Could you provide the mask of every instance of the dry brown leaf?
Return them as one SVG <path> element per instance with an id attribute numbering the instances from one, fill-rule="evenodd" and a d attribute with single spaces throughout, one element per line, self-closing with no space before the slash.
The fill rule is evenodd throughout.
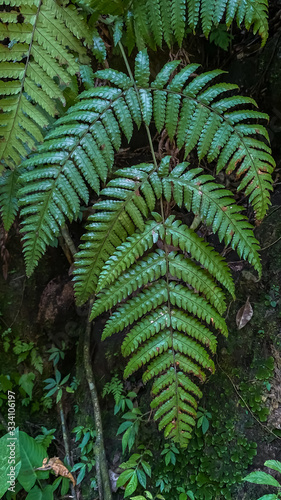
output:
<path id="1" fill-rule="evenodd" d="M 249 296 L 246 301 L 245 305 L 241 307 L 237 313 L 236 318 L 236 322 L 238 330 L 242 329 L 251 319 L 253 315 L 253 309 L 249 301 Z"/>
<path id="2" fill-rule="evenodd" d="M 53 457 L 48 460 L 48 458 L 44 458 L 43 461 L 42 466 L 37 469 L 38 470 L 50 470 L 52 469 L 56 476 L 60 476 L 65 477 L 71 480 L 73 484 L 74 487 L 76 484 L 76 482 L 72 474 L 68 470 L 66 466 L 63 463 L 58 457 Z"/>

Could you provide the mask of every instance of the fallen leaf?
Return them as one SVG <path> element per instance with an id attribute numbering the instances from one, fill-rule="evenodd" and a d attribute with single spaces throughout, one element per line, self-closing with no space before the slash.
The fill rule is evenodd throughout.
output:
<path id="1" fill-rule="evenodd" d="M 249 296 L 246 301 L 245 305 L 241 307 L 237 313 L 236 318 L 236 322 L 238 330 L 242 329 L 251 319 L 253 315 L 253 309 L 249 301 Z"/>
<path id="2" fill-rule="evenodd" d="M 44 457 L 43 461 L 42 466 L 36 469 L 37 470 L 50 470 L 52 469 L 56 476 L 61 475 L 59 476 L 65 477 L 71 480 L 74 487 L 76 484 L 74 477 L 63 463 L 58 457 L 54 457 L 49 459 Z"/>

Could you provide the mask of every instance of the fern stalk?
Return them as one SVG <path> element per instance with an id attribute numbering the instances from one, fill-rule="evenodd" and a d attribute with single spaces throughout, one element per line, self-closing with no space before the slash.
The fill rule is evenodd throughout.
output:
<path id="1" fill-rule="evenodd" d="M 135 79 L 132 73 L 127 57 L 122 44 L 119 40 L 118 44 L 124 61 L 130 78 L 132 82 L 137 95 L 138 101 L 140 107 L 141 109 L 141 102 L 139 92 L 139 90 L 136 84 Z M 148 125 L 145 122 L 145 128 L 149 143 L 151 153 L 155 169 L 156 171 L 158 167 L 154 151 L 152 139 Z"/>
<path id="2" fill-rule="evenodd" d="M 96 433 L 97 434 L 94 449 L 96 464 L 97 481 L 98 485 L 99 497 L 100 500 L 112 500 L 112 496 L 105 452 L 103 434 L 103 429 L 97 389 L 96 386 L 92 368 L 92 364 L 90 352 L 90 344 L 91 324 L 88 318 L 84 336 L 84 364 L 86 377 L 88 384 L 93 407 L 94 409 L 94 417 Z M 93 302 L 89 301 L 89 311 L 91 310 Z"/>
<path id="3" fill-rule="evenodd" d="M 170 326 L 170 334 L 172 341 L 173 365 L 175 377 L 175 382 L 176 412 L 177 410 L 176 419 L 177 423 L 180 420 L 178 412 L 179 411 L 178 388 L 179 388 L 177 372 L 177 368 L 175 356 L 175 352 L 173 342 L 173 329 L 171 324 Z M 124 60 L 127 68 L 128 73 L 134 85 L 135 90 L 138 98 L 139 104 L 141 106 L 139 91 L 137 87 L 127 58 L 123 47 L 121 42 L 119 42 L 119 46 Z M 150 130 L 147 124 L 145 122 L 145 128 L 148 139 L 149 144 L 154 166 L 156 172 L 158 170 L 158 166 L 156 158 L 151 135 Z M 168 271 L 166 274 L 167 298 L 167 304 L 169 312 L 169 316 L 171 317 L 171 306 L 170 297 L 169 282 Z M 165 223 L 164 209 L 163 202 L 163 198 L 161 195 L 160 202 L 160 207 L 163 226 Z M 165 242 L 164 247 L 166 259 L 166 264 L 168 270 L 169 267 L 167 251 L 167 246 Z M 181 445 L 181 437 L 179 433 L 177 439 Z"/>

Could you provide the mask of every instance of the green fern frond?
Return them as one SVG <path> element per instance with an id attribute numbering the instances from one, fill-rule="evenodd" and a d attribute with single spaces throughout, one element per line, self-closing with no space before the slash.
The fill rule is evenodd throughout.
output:
<path id="1" fill-rule="evenodd" d="M 137 264 L 129 271 L 121 276 L 120 279 L 109 288 L 102 292 L 102 295 L 94 303 L 91 315 L 91 320 L 98 316 L 118 303 L 140 287 L 165 275 L 167 271 L 167 263 L 165 257 L 165 251 L 158 249 L 147 256 L 138 264 Z M 136 274 L 139 277 L 137 282 L 135 278 Z"/>
<path id="2" fill-rule="evenodd" d="M 65 99 L 62 86 L 69 86 L 72 82 L 72 76 L 79 72 L 79 64 L 76 60 L 77 55 L 82 62 L 87 60 L 85 47 L 81 44 L 80 39 L 84 39 L 87 46 L 91 44 L 90 32 L 83 18 L 73 5 L 66 7 L 58 5 L 54 0 L 45 0 L 18 3 L 16 12 L 10 11 L 10 6 L 14 5 L 13 1 L 6 0 L 2 5 L 2 18 L 3 24 L 0 25 L 1 39 L 6 41 L 1 44 L 0 69 L 3 78 L 8 78 L 9 82 L 5 84 L 2 94 L 1 105 L 4 111 L 1 115 L 1 135 L 0 160 L 1 164 L 12 168 L 18 165 L 28 152 L 33 150 L 36 143 L 43 140 L 42 129 L 47 126 L 58 113 L 56 98 L 65 106 Z M 7 84 L 7 92 L 4 91 Z"/>
<path id="3" fill-rule="evenodd" d="M 123 355 L 130 358 L 123 376 L 128 377 L 142 366 L 148 366 L 143 378 L 144 383 L 154 376 L 152 408 L 156 408 L 155 419 L 159 421 L 159 429 L 164 429 L 165 436 L 171 437 L 182 446 L 186 446 L 195 423 L 197 403 L 201 393 L 194 381 L 190 379 L 190 374 L 202 381 L 206 378 L 205 372 L 214 372 L 214 364 L 210 356 L 216 351 L 217 340 L 210 326 L 216 328 L 227 336 L 227 329 L 224 321 L 216 309 L 221 313 L 225 310 L 224 294 L 213 278 L 222 275 L 221 280 L 233 290 L 233 285 L 228 271 L 217 253 L 199 237 L 185 226 L 170 217 L 165 221 L 155 213 L 155 221 L 147 222 L 144 230 L 136 232 L 117 248 L 105 264 L 100 275 L 99 287 L 100 291 L 93 306 L 91 315 L 92 319 L 117 305 L 118 307 L 106 324 L 103 334 L 104 338 L 130 325 L 130 330 L 123 341 L 122 350 Z M 194 261 L 202 257 L 213 276 Z M 188 251 L 190 257 L 170 249 L 171 244 L 179 245 L 179 250 Z M 160 242 L 162 247 L 150 252 Z"/>
<path id="4" fill-rule="evenodd" d="M 251 137 L 254 133 L 254 125 L 249 122 L 249 128 L 243 124 L 243 120 L 264 120 L 268 118 L 266 114 L 248 109 L 233 111 L 233 107 L 250 104 L 257 104 L 251 99 L 234 96 L 229 98 L 221 97 L 224 93 L 236 88 L 232 85 L 220 84 L 208 85 L 218 76 L 222 73 L 220 70 L 204 73 L 187 82 L 191 75 L 197 69 L 198 65 L 190 65 L 179 72 L 165 88 L 167 80 L 161 75 L 169 75 L 171 70 L 170 62 L 168 66 L 163 68 L 160 78 L 156 79 L 152 86 L 158 89 L 153 93 L 154 107 L 154 119 L 159 133 L 165 125 L 171 139 L 176 137 L 178 148 L 185 147 L 186 156 L 193 148 L 197 147 L 199 160 L 207 156 L 208 161 L 217 160 L 218 164 L 217 169 L 218 173 L 223 167 L 229 173 L 235 170 L 238 178 L 243 177 L 239 189 L 245 189 L 256 212 L 257 220 L 263 219 L 269 204 L 269 194 L 272 187 L 271 174 L 276 164 L 270 154 L 270 149 L 261 141 Z M 263 126 L 257 124 L 256 133 L 260 133 L 268 141 L 268 136 Z M 163 108 L 167 109 L 164 117 Z"/>
<path id="5" fill-rule="evenodd" d="M 173 197 L 180 208 L 183 204 L 187 210 L 199 215 L 218 235 L 219 239 L 236 250 L 241 258 L 248 259 L 260 274 L 261 266 L 258 253 L 259 245 L 253 234 L 252 227 L 241 213 L 241 208 L 237 206 L 230 192 L 214 182 L 212 176 L 201 175 L 201 169 L 194 169 L 187 171 L 188 163 L 180 164 L 165 178 L 165 169 L 169 169 L 169 157 L 164 158 L 157 174 L 151 165 L 142 164 L 138 166 L 117 170 L 116 175 L 121 177 L 113 179 L 101 193 L 107 199 L 94 205 L 96 213 L 89 218 L 89 225 L 83 238 L 86 242 L 76 255 L 75 290 L 79 303 L 85 302 L 94 291 L 108 286 L 140 256 L 149 249 L 161 238 L 174 247 L 191 254 L 193 258 L 202 264 L 209 273 L 234 295 L 234 289 L 229 270 L 223 259 L 216 254 L 209 245 L 193 231 L 171 217 L 162 225 L 158 215 L 154 214 L 156 220 L 145 223 L 144 219 L 154 210 L 157 201 L 163 194 L 170 202 L 173 185 Z M 174 272 L 182 279 L 182 272 L 192 274 L 193 263 L 186 270 L 178 257 L 170 264 L 175 267 Z M 220 306 L 222 297 L 214 295 L 214 290 L 210 288 L 209 295 Z M 132 238 L 127 239 L 126 244 L 122 244 L 126 238 L 134 232 L 137 227 L 140 231 Z M 118 256 L 111 256 L 118 245 L 121 245 L 117 250 Z M 195 276 L 199 276 L 202 271 L 196 271 Z M 197 281 L 195 287 L 201 287 Z M 101 269 L 107 259 L 106 265 Z M 164 186 L 170 186 L 169 190 Z"/>
<path id="6" fill-rule="evenodd" d="M 258 253 L 259 247 L 258 241 L 254 238 L 252 226 L 248 222 L 246 217 L 241 214 L 242 207 L 237 206 L 231 192 L 226 190 L 223 186 L 215 183 L 213 177 L 208 175 L 195 175 L 200 173 L 201 169 L 194 169 L 187 172 L 183 173 L 184 164 L 181 164 L 171 172 L 169 178 L 174 186 L 174 196 L 176 203 L 180 206 L 184 205 L 187 210 L 191 210 L 202 218 L 206 224 L 211 226 L 214 232 L 217 232 L 220 241 L 224 240 L 226 244 L 235 249 L 240 257 L 249 261 L 260 274 L 261 272 L 261 265 Z"/>
<path id="7" fill-rule="evenodd" d="M 103 399 L 106 395 L 111 394 L 113 394 L 115 404 L 118 404 L 120 400 L 122 394 L 124 390 L 122 381 L 118 378 L 118 375 L 114 375 L 110 381 L 105 384 L 103 388 L 102 395 Z"/>
<path id="8" fill-rule="evenodd" d="M 48 134 L 40 152 L 24 162 L 24 167 L 38 166 L 22 176 L 21 181 L 24 187 L 21 191 L 22 216 L 26 217 L 23 227 L 25 243 L 25 252 L 28 274 L 31 274 L 39 259 L 52 239 L 59 234 L 61 226 L 66 218 L 73 220 L 79 214 L 80 198 L 87 204 L 89 196 L 89 192 L 85 182 L 99 194 L 100 188 L 100 182 L 106 180 L 108 172 L 112 167 L 114 159 L 113 148 L 120 147 L 121 140 L 120 127 L 128 134 L 128 122 L 124 118 L 124 108 L 130 116 L 128 106 L 120 95 L 121 91 L 116 92 L 115 88 L 105 87 L 101 89 L 97 87 L 84 92 L 81 96 L 79 103 L 71 108 L 62 119 L 58 120 L 57 128 Z M 69 193 L 73 196 L 75 203 L 68 203 Z M 39 187 L 37 179 L 46 179 Z M 80 113 L 81 124 L 77 119 Z M 123 101 L 116 104 L 118 98 Z M 33 196 L 38 187 L 39 191 Z M 33 230 L 37 231 L 37 238 Z"/>
<path id="9" fill-rule="evenodd" d="M 82 304 L 94 293 L 101 270 L 105 262 L 112 254 L 117 246 L 119 245 L 138 228 L 142 231 L 145 228 L 144 217 L 148 215 L 148 210 L 154 208 L 156 197 L 149 183 L 149 174 L 153 167 L 152 165 L 141 165 L 137 171 L 138 181 L 135 180 L 136 172 L 132 169 L 125 169 L 118 173 L 122 173 L 125 178 L 119 178 L 110 181 L 107 187 L 100 194 L 109 198 L 95 204 L 95 214 L 89 217 L 88 222 L 87 231 L 83 238 L 86 243 L 82 244 L 75 258 L 76 268 L 74 272 L 75 289 L 78 302 Z M 127 176 L 133 178 L 128 180 Z M 114 273 L 118 272 L 118 268 Z"/>
<path id="10" fill-rule="evenodd" d="M 163 188 L 159 175 L 153 170 L 153 166 L 144 164 L 115 172 L 118 177 L 113 179 L 101 193 L 106 199 L 94 205 L 96 214 L 90 216 L 86 234 L 82 238 L 87 242 L 82 245 L 76 256 L 75 289 L 79 303 L 83 303 L 95 291 L 108 286 L 144 252 L 148 250 L 161 238 L 165 238 L 168 244 L 192 254 L 206 269 L 212 275 L 234 295 L 234 289 L 229 270 L 222 258 L 216 255 L 210 247 L 190 229 L 169 217 L 164 226 L 160 224 L 159 217 L 154 221 L 149 221 L 145 224 L 144 219 L 155 207 L 156 202 L 162 194 L 167 195 L 166 185 L 173 184 L 174 198 L 179 206 L 185 205 L 188 210 L 200 215 L 218 234 L 219 239 L 237 249 L 239 256 L 248 260 L 260 272 L 259 248 L 257 240 L 253 236 L 252 227 L 241 213 L 241 209 L 236 205 L 231 193 L 215 183 L 211 176 L 200 175 L 201 169 L 194 169 L 186 172 L 187 162 L 178 165 L 167 178 L 162 178 Z M 174 273 L 192 273 L 192 264 L 186 270 L 177 257 L 171 265 L 175 267 Z M 141 231 L 132 238 L 127 239 L 126 245 L 118 248 L 118 256 L 109 257 L 114 251 L 137 227 Z M 211 287 L 209 294 L 219 305 L 222 297 L 217 297 Z M 107 259 L 109 260 L 101 273 L 101 269 Z M 196 282 L 196 287 L 200 287 L 200 283 Z M 164 163 L 170 157 L 166 157 Z M 196 272 L 197 277 L 201 274 Z"/>
<path id="11" fill-rule="evenodd" d="M 151 248 L 158 241 L 160 225 L 160 222 L 152 221 L 148 221 L 145 226 L 145 228 L 133 237 L 128 237 L 121 247 L 118 247 L 117 255 L 110 257 L 106 265 L 100 274 L 97 288 L 97 292 L 112 282 L 126 269 L 135 262 L 139 255 L 143 255 L 145 251 Z"/>
<path id="12" fill-rule="evenodd" d="M 121 331 L 126 327 L 141 318 L 145 313 L 150 311 L 168 300 L 168 292 L 171 304 L 186 311 L 203 320 L 209 325 L 214 325 L 216 329 L 220 330 L 227 337 L 227 328 L 224 320 L 208 303 L 203 297 L 195 297 L 191 291 L 179 284 L 170 283 L 168 290 L 165 281 L 160 280 L 152 287 L 146 288 L 135 297 L 134 297 L 127 303 L 118 308 L 111 316 L 104 329 L 102 337 L 103 340 L 114 333 Z"/>
<path id="13" fill-rule="evenodd" d="M 169 245 L 173 245 L 174 247 L 178 247 L 183 251 L 190 253 L 196 260 L 201 262 L 205 269 L 213 276 L 234 296 L 234 288 L 230 271 L 224 260 L 215 252 L 211 250 L 209 245 L 193 231 L 179 221 L 173 221 L 173 217 L 169 217 L 165 223 L 165 240 Z"/>
<path id="14" fill-rule="evenodd" d="M 109 258 L 107 264 L 100 275 L 97 290 L 107 286 L 138 258 L 137 251 L 141 254 L 142 249 L 148 250 L 163 234 L 164 230 L 156 216 L 156 220 L 145 225 L 143 217 L 155 209 L 156 200 L 163 194 L 167 198 L 167 186 L 173 185 L 174 199 L 180 208 L 184 203 L 187 210 L 199 215 L 217 233 L 220 240 L 236 249 L 240 257 L 248 260 L 261 273 L 261 267 L 258 253 L 259 245 L 253 234 L 252 227 L 241 213 L 241 208 L 236 205 L 231 193 L 216 183 L 211 176 L 201 175 L 201 169 L 193 169 L 186 172 L 188 163 L 180 164 L 166 177 L 161 178 L 158 174 L 165 175 L 164 164 L 169 168 L 169 157 L 165 157 L 158 173 L 154 172 L 152 165 L 141 165 L 117 171 L 116 175 L 123 176 L 114 180 L 101 192 L 108 198 L 100 207 L 99 203 L 94 206 L 98 210 L 103 209 L 107 211 L 108 227 L 108 231 L 104 232 L 100 247 L 89 225 L 90 234 L 85 236 L 87 244 L 81 247 L 82 255 L 77 254 L 76 290 L 79 301 L 85 300 L 94 292 L 101 266 L 97 265 L 94 255 L 98 257 L 101 265 Z M 168 244 L 190 253 L 222 284 L 234 295 L 234 289 L 228 268 L 222 258 L 214 255 L 207 244 L 190 229 L 169 217 L 165 224 L 165 238 Z M 139 238 L 128 239 L 125 247 L 121 246 L 117 257 L 110 258 L 110 252 L 104 253 L 108 242 L 111 252 L 136 228 L 140 229 Z M 130 232 L 120 231 L 119 227 L 125 216 Z M 98 213 L 90 217 L 90 222 L 94 222 L 96 216 L 101 217 Z M 111 197 L 116 197 L 124 203 L 115 201 Z M 112 216 L 108 213 L 112 203 Z M 84 262 L 86 250 L 88 257 Z M 117 229 L 112 224 L 113 219 Z"/>
<path id="15" fill-rule="evenodd" d="M 114 151 L 120 148 L 122 132 L 130 142 L 135 124 L 139 127 L 143 121 L 148 127 L 153 118 L 160 133 L 165 127 L 171 138 L 174 133 L 178 148 L 185 148 L 186 155 L 196 146 L 200 158 L 207 157 L 208 161 L 218 160 L 218 170 L 224 167 L 228 173 L 234 171 L 241 179 L 240 188 L 247 193 L 259 220 L 263 217 L 269 204 L 269 192 L 271 188 L 271 173 L 275 165 L 267 145 L 254 137 L 255 131 L 267 140 L 268 136 L 264 127 L 253 122 L 266 119 L 266 115 L 244 107 L 255 102 L 250 99 L 237 96 L 225 97 L 225 93 L 235 88 L 228 84 L 213 84 L 213 80 L 223 72 L 217 70 L 193 77 L 199 65 L 189 65 L 171 78 L 172 73 L 179 62 L 168 63 L 150 86 L 148 57 L 145 51 L 137 55 L 135 66 L 135 82 L 125 74 L 111 69 L 98 71 L 95 76 L 110 80 L 111 86 L 94 87 L 82 93 L 78 102 L 57 122 L 56 126 L 48 135 L 40 151 L 23 164 L 30 170 L 20 178 L 25 187 L 21 190 L 25 257 L 28 275 L 32 272 L 47 245 L 57 236 L 66 218 L 73 221 L 77 216 L 82 199 L 86 204 L 89 196 L 87 184 L 98 194 L 114 162 Z M 210 192 L 215 194 L 215 190 L 207 178 L 204 182 L 205 204 L 199 203 L 201 189 L 193 188 L 193 204 L 197 207 L 195 213 L 200 212 L 219 234 L 220 238 L 224 237 L 246 258 L 251 253 L 244 237 L 238 246 L 239 237 L 232 238 L 233 225 L 242 220 L 235 207 L 226 209 L 234 215 L 235 223 L 223 215 L 224 207 L 234 203 L 227 193 L 217 192 L 215 204 L 220 206 L 208 215 Z M 152 192 L 158 198 L 157 190 L 163 190 L 167 201 L 171 193 L 172 183 L 158 181 L 144 200 L 132 218 L 137 227 L 134 217 L 145 216 L 153 209 L 149 204 Z M 250 260 L 258 270 L 258 257 L 253 253 Z M 43 183 L 38 184 L 38 179 L 44 179 Z M 69 203 L 72 196 L 75 203 Z M 251 121 L 245 126 L 244 120 Z M 177 193 L 181 191 L 178 184 Z"/>
<path id="16" fill-rule="evenodd" d="M 114 333 L 121 331 L 126 327 L 141 318 L 146 313 L 157 307 L 168 300 L 168 296 L 166 282 L 163 280 L 159 280 L 151 287 L 149 286 L 136 296 L 131 298 L 131 300 L 117 309 L 111 316 L 104 328 L 102 336 L 102 340 L 110 336 Z"/>
<path id="17" fill-rule="evenodd" d="M 5 170 L 0 178 L 0 199 L 1 215 L 3 222 L 5 230 L 8 232 L 14 220 L 18 210 L 18 202 L 17 193 L 18 187 L 17 183 L 19 175 L 19 170 L 10 171 L 12 170 Z"/>
<path id="18" fill-rule="evenodd" d="M 181 47 L 185 35 L 186 29 L 191 28 L 194 33 L 201 23 L 203 33 L 207 38 L 212 28 L 217 27 L 224 17 L 228 29 L 235 20 L 239 28 L 243 22 L 247 30 L 253 29 L 254 34 L 258 33 L 262 40 L 262 47 L 266 42 L 268 35 L 268 0 L 159 0 L 134 0 L 129 3 L 123 3 L 121 8 L 117 9 L 119 23 L 123 22 L 125 27 L 124 33 L 124 40 L 130 53 L 136 44 L 139 51 L 148 46 L 154 49 L 157 46 L 161 47 L 164 40 L 170 48 L 175 39 Z M 111 2 L 97 2 L 93 0 L 84 0 L 85 3 L 93 8 L 96 16 L 112 14 Z M 99 43 L 103 43 L 101 37 Z"/>
<path id="19" fill-rule="evenodd" d="M 89 65 L 80 65 L 80 76 L 86 90 L 90 89 L 90 88 L 94 87 L 94 73 L 92 69 Z"/>

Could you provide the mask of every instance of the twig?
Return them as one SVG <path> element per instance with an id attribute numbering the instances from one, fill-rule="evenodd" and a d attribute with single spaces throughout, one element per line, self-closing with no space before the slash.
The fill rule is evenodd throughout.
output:
<path id="1" fill-rule="evenodd" d="M 231 383 L 236 393 L 241 400 L 244 404 L 247 409 L 252 416 L 259 424 L 264 430 L 272 435 L 277 439 L 281 440 L 281 437 L 278 436 L 265 425 L 256 417 L 248 405 L 245 400 L 241 395 L 238 390 L 235 384 L 232 380 L 230 376 L 225 372 L 218 362 L 217 361 L 217 365 L 221 371 L 225 374 Z"/>
<path id="2" fill-rule="evenodd" d="M 281 235 L 279 238 L 272 243 L 260 249 L 260 251 L 265 251 L 263 250 L 267 249 L 272 246 L 276 244 L 281 238 Z"/>
<path id="3" fill-rule="evenodd" d="M 77 250 L 73 241 L 71 237 L 67 226 L 65 226 L 61 229 L 61 233 L 68 248 L 71 254 L 73 260 L 75 253 L 76 255 Z"/>
<path id="4" fill-rule="evenodd" d="M 94 411 L 95 428 L 97 435 L 94 450 L 96 462 L 96 468 L 99 497 L 100 500 L 112 500 L 111 489 L 106 459 L 103 436 L 103 432 L 100 408 L 96 386 L 91 362 L 90 347 L 90 341 L 91 327 L 90 316 L 93 300 L 89 300 L 89 310 L 88 319 L 85 331 L 84 342 L 84 364 L 86 377 L 89 388 Z"/>

